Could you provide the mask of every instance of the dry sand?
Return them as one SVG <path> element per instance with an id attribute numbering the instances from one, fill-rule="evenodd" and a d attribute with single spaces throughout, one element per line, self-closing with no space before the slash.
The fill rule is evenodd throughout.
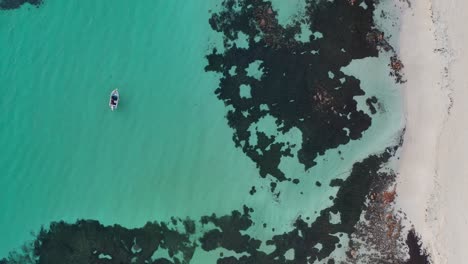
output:
<path id="1" fill-rule="evenodd" d="M 400 46 L 400 54 L 405 66 L 405 74 L 408 81 L 404 89 L 405 110 L 407 125 L 399 171 L 397 204 L 407 213 L 409 219 L 421 235 L 424 246 L 432 255 L 433 263 L 464 263 L 468 256 L 468 252 L 465 248 L 468 243 L 468 214 L 465 209 L 468 204 L 468 156 L 465 152 L 468 148 L 468 54 L 468 33 L 467 20 L 468 0 L 413 0 L 411 9 L 405 11 L 402 22 Z"/>

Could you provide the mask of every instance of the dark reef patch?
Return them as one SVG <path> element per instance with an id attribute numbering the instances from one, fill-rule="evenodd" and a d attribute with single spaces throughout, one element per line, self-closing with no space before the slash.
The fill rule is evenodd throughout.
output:
<path id="1" fill-rule="evenodd" d="M 389 148 L 383 153 L 379 155 L 373 155 L 354 165 L 350 175 L 344 182 L 343 186 L 338 192 L 332 206 L 321 211 L 319 217 L 310 225 L 300 218 L 295 221 L 294 230 L 286 234 L 274 236 L 272 240 L 276 246 L 276 250 L 274 252 L 278 257 L 285 254 L 287 250 L 294 249 L 295 253 L 295 259 L 293 263 L 312 263 L 316 260 L 321 260 L 327 257 L 336 249 L 339 239 L 335 234 L 340 233 L 345 233 L 350 234 L 354 231 L 354 227 L 358 221 L 364 207 L 364 202 L 370 189 L 370 185 L 374 178 L 378 175 L 378 171 L 396 151 L 397 147 Z M 341 223 L 333 224 L 329 222 L 330 213 L 340 213 L 341 219 Z M 315 246 L 319 243 L 323 246 L 319 251 Z"/>
<path id="2" fill-rule="evenodd" d="M 21 254 L 13 254 L 7 259 L 0 260 L 2 264 L 18 263 L 17 259 L 28 256 L 32 259 L 38 259 L 38 264 L 73 263 L 117 264 L 122 263 L 169 263 L 176 264 L 189 263 L 197 246 L 206 251 L 225 249 L 242 255 L 240 257 L 219 255 L 217 263 L 225 264 L 232 263 L 281 264 L 312 263 L 317 260 L 322 260 L 329 256 L 336 248 L 340 248 L 338 233 L 352 234 L 365 206 L 365 199 L 370 191 L 371 183 L 379 176 L 378 172 L 395 152 L 398 147 L 392 147 L 378 155 L 373 155 L 360 162 L 355 163 L 349 176 L 344 182 L 333 201 L 333 205 L 321 211 L 316 220 L 309 224 L 300 217 L 295 221 L 289 232 L 273 235 L 265 244 L 275 247 L 271 254 L 261 251 L 261 240 L 246 233 L 254 224 L 250 214 L 255 210 L 246 206 L 240 211 L 233 211 L 230 215 L 218 216 L 214 215 L 202 217 L 198 223 L 189 219 L 183 220 L 173 217 L 169 223 L 159 222 L 147 223 L 143 228 L 127 229 L 117 225 L 105 227 L 96 221 L 79 221 L 74 224 L 69 224 L 62 222 L 52 223 L 49 229 L 42 229 L 32 247 Z M 169 258 L 151 259 L 157 250 L 167 250 Z M 340 215 L 341 221 L 337 223 L 330 223 L 329 218 L 331 213 Z M 285 253 L 294 249 L 294 259 L 285 259 Z M 181 222 L 181 228 L 174 228 Z M 321 249 L 315 247 L 320 243 Z M 199 239 L 195 239 L 197 231 Z"/>
<path id="3" fill-rule="evenodd" d="M 118 225 L 110 226 L 103 226 L 98 221 L 80 220 L 73 224 L 62 222 L 53 222 L 48 229 L 42 228 L 34 242 L 27 247 L 23 247 L 23 253 L 11 253 L 9 257 L 1 260 L 0 264 L 13 264 L 17 263 L 26 264 L 61 264 L 65 263 L 84 264 L 136 263 L 169 264 L 184 264 L 189 263 L 193 256 L 196 247 L 201 244 L 201 248 L 208 251 L 218 247 L 222 247 L 239 253 L 257 249 L 261 242 L 240 233 L 253 225 L 249 214 L 254 210 L 244 206 L 243 212 L 233 211 L 231 215 L 216 217 L 215 215 L 202 217 L 200 221 L 202 227 L 211 223 L 216 227 L 207 230 L 198 242 L 195 238 L 196 223 L 189 219 L 184 220 L 172 218 L 170 223 L 148 222 L 143 228 L 127 229 Z M 167 251 L 168 258 L 160 257 L 153 257 L 157 251 Z M 174 228 L 178 223 L 182 224 L 183 228 Z"/>
<path id="4" fill-rule="evenodd" d="M 37 7 L 39 7 L 43 2 L 43 0 L 0 0 L 0 10 L 8 10 L 20 8 L 22 5 L 28 3 Z"/>
<path id="5" fill-rule="evenodd" d="M 53 263 L 145 263 L 146 260 L 151 260 L 153 253 L 157 250 L 167 250 L 170 259 L 159 258 L 149 263 L 188 263 L 192 257 L 196 246 L 196 244 L 189 239 L 190 233 L 179 232 L 170 228 L 164 223 L 147 223 L 144 227 L 135 229 L 127 229 L 117 225 L 105 227 L 96 221 L 86 221 L 82 220 L 73 224 L 69 224 L 62 222 L 52 223 L 48 230 L 42 229 L 39 234 L 34 246 L 34 253 L 39 259 L 38 264 Z M 186 220 L 186 226 L 190 228 L 193 224 L 190 220 Z M 102 258 L 108 255 L 111 259 Z M 179 259 L 179 253 L 183 256 Z"/>
<path id="6" fill-rule="evenodd" d="M 369 108 L 369 109 L 371 112 L 371 114 L 376 114 L 377 112 L 375 105 L 376 104 L 378 103 L 378 99 L 374 96 L 371 97 L 366 99 L 366 103 Z"/>
<path id="7" fill-rule="evenodd" d="M 252 186 L 250 191 L 249 192 L 250 195 L 254 195 L 256 193 L 256 189 L 255 186 Z"/>
<path id="8" fill-rule="evenodd" d="M 424 252 L 421 246 L 421 242 L 420 239 L 416 233 L 417 232 L 413 229 L 408 232 L 406 243 L 409 249 L 409 251 L 410 259 L 404 264 L 430 264 L 430 258 L 428 254 Z"/>
<path id="9" fill-rule="evenodd" d="M 329 186 L 332 187 L 338 187 L 342 186 L 344 181 L 341 179 L 333 179 L 332 181 L 331 179 Z"/>
<path id="10" fill-rule="evenodd" d="M 280 25 L 270 2 L 262 0 L 225 0 L 221 11 L 212 15 L 210 22 L 211 27 L 222 34 L 224 38 L 224 52 L 215 49 L 207 56 L 208 64 L 206 71 L 218 72 L 222 75 L 216 94 L 230 109 L 227 114 L 228 123 L 234 130 L 233 140 L 257 165 L 263 178 L 268 174 L 281 181 L 288 179 L 278 167 L 282 156 L 292 156 L 291 149 L 288 143 L 282 142 L 274 135 L 270 136 L 258 131 L 252 132 L 251 127 L 267 116 L 274 117 L 276 124 L 276 135 L 287 133 L 293 128 L 298 128 L 302 133 L 302 144 L 298 152 L 298 159 L 307 169 L 315 165 L 314 159 L 327 150 L 360 138 L 362 134 L 371 124 L 371 118 L 362 111 L 358 110 L 354 96 L 364 95 L 359 80 L 340 71 L 341 67 L 348 65 L 352 60 L 378 56 L 378 42 L 369 40 L 368 32 L 374 32 L 373 12 L 376 7 L 373 0 L 355 0 L 353 5 L 347 0 L 323 1 L 307 1 L 307 7 L 303 21 L 297 21 L 286 27 Z M 305 43 L 296 40 L 295 36 L 301 33 L 301 23 L 307 25 L 311 32 L 320 32 L 324 37 L 310 36 L 310 41 Z M 248 74 L 247 68 L 254 62 L 258 62 L 262 72 L 261 78 L 256 78 Z M 240 95 L 240 85 L 249 85 L 251 96 L 247 98 Z M 246 36 L 248 48 L 238 47 L 235 43 L 242 36 Z M 358 5 L 363 2 L 368 6 L 367 10 Z M 256 144 L 251 143 L 252 136 L 257 138 Z M 235 74 L 230 74 L 230 69 L 235 69 Z"/>
<path id="11" fill-rule="evenodd" d="M 261 244 L 261 241 L 240 233 L 251 227 L 253 223 L 249 214 L 253 209 L 244 206 L 243 214 L 235 210 L 230 216 L 223 216 L 218 219 L 215 215 L 202 217 L 201 223 L 204 224 L 211 223 L 218 227 L 205 233 L 200 239 L 202 249 L 209 251 L 218 248 L 222 248 L 233 251 L 237 253 L 249 252 L 253 252 L 257 251 Z"/>

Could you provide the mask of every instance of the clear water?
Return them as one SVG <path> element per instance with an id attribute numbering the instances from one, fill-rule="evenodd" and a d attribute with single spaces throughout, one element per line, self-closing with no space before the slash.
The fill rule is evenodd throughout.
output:
<path id="1" fill-rule="evenodd" d="M 255 164 L 233 145 L 232 133 L 224 117 L 227 110 L 214 94 L 218 81 L 217 75 L 204 72 L 206 51 L 220 40 L 208 25 L 209 9 L 216 9 L 220 0 L 174 1 L 153 0 L 125 1 L 67 1 L 49 0 L 38 9 L 26 5 L 15 11 L 0 11 L 0 109 L 0 235 L 0 257 L 33 238 L 30 233 L 55 220 L 97 219 L 105 224 L 118 223 L 127 227 L 138 227 L 148 221 L 168 219 L 173 216 L 197 218 L 214 212 L 220 215 L 242 207 L 246 203 L 257 209 L 252 216 L 260 222 L 267 222 L 279 232 L 290 229 L 292 221 L 299 215 L 310 216 L 312 221 L 319 211 L 332 204 L 328 197 L 338 190 L 328 186 L 329 179 L 345 177 L 354 162 L 382 149 L 392 141 L 401 127 L 401 109 L 398 92 L 388 74 L 388 56 L 354 63 L 342 71 L 354 74 L 362 80 L 364 88 L 371 95 L 377 95 L 387 110 L 376 115 L 372 126 L 361 139 L 338 149 L 328 151 L 325 156 L 318 158 L 319 164 L 307 172 L 294 159 L 283 159 L 281 165 L 285 172 L 301 179 L 301 185 L 285 184 L 278 187 L 282 194 L 280 201 L 275 201 L 266 181 L 260 180 Z M 274 0 L 274 7 L 280 9 L 280 23 L 286 23 L 303 5 L 303 1 L 295 0 L 292 6 Z M 115 88 L 119 88 L 121 100 L 117 112 L 111 112 L 108 106 L 108 95 Z M 292 130 L 283 140 L 300 141 L 300 131 Z M 248 232 L 257 232 L 268 238 L 271 230 L 256 226 Z M 193 262 L 208 258 L 206 252 L 197 251 Z M 247 193 L 254 184 L 258 192 L 252 197 Z M 305 196 L 299 193 L 305 189 L 314 189 Z M 322 187 L 315 186 L 316 181 L 322 182 Z M 342 151 L 344 160 L 336 153 Z"/>

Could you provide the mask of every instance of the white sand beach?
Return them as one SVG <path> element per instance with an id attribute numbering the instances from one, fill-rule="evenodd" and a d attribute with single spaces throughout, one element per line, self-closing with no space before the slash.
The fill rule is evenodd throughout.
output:
<path id="1" fill-rule="evenodd" d="M 468 214 L 465 209 L 468 204 L 468 156 L 465 152 L 468 148 L 468 105 L 465 100 L 468 96 L 468 29 L 465 25 L 468 2 L 460 0 L 411 0 L 412 7 L 404 12 L 401 29 L 400 56 L 405 65 L 404 71 L 408 81 L 404 87 L 406 122 L 406 131 L 399 170 L 397 206 L 401 207 L 422 237 L 424 246 L 432 256 L 433 263 L 463 263 L 468 257 Z"/>

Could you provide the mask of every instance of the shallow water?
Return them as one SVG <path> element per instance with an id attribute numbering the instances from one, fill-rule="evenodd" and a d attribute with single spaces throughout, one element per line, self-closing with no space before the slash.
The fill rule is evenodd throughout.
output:
<path id="1" fill-rule="evenodd" d="M 217 83 L 215 75 L 204 73 L 205 52 L 212 37 L 211 30 L 207 25 L 209 10 L 215 1 L 169 3 L 164 1 L 143 1 L 130 5 L 126 2 L 93 2 L 67 3 L 59 1 L 47 1 L 42 7 L 0 12 L 2 46 L 11 48 L 1 50 L 2 63 L 0 67 L 3 96 L 0 100 L 3 115 L 0 131 L 1 156 L 0 167 L 3 172 L 0 182 L 5 191 L 0 194 L 0 200 L 9 202 L 0 204 L 2 233 L 4 238 L 0 240 L 1 255 L 29 238 L 29 232 L 52 220 L 84 218 L 98 219 L 108 224 L 119 222 L 126 226 L 138 226 L 151 219 L 166 219 L 173 215 L 196 216 L 213 212 L 228 212 L 240 203 L 237 193 L 250 187 L 249 180 L 239 181 L 235 188 L 224 183 L 243 178 L 251 180 L 256 172 L 254 165 L 231 144 L 231 132 L 224 120 L 224 105 L 212 95 Z M 119 87 L 122 99 L 118 111 L 112 113 L 107 106 L 109 93 L 114 87 Z M 219 202 L 218 197 L 224 197 L 223 202 Z"/>
<path id="2" fill-rule="evenodd" d="M 360 140 L 326 152 L 325 156 L 317 158 L 318 164 L 307 172 L 295 159 L 282 159 L 281 167 L 288 174 L 301 179 L 301 184 L 284 183 L 277 188 L 282 194 L 280 201 L 274 199 L 267 182 L 260 180 L 256 166 L 232 141 L 232 130 L 225 120 L 226 106 L 213 94 L 218 84 L 218 76 L 204 71 L 207 51 L 221 39 L 209 26 L 210 9 L 217 9 L 218 0 L 188 1 L 159 1 L 143 0 L 130 4 L 125 1 L 90 1 L 69 2 L 48 0 L 39 9 L 25 5 L 20 9 L 0 12 L 0 46 L 9 48 L 0 49 L 0 90 L 0 109 L 3 114 L 0 120 L 0 186 L 4 187 L 0 195 L 0 257 L 33 238 L 29 233 L 54 220 L 96 219 L 106 224 L 118 223 L 126 227 L 138 227 L 151 220 L 166 220 L 173 216 L 197 218 L 214 212 L 220 216 L 248 204 L 256 209 L 252 217 L 276 228 L 276 232 L 290 230 L 292 221 L 300 215 L 315 218 L 319 211 L 332 203 L 328 197 L 336 194 L 337 188 L 328 187 L 329 180 L 346 176 L 354 162 L 381 150 L 395 139 L 402 125 L 399 95 L 392 78 L 388 77 L 388 56 L 353 63 L 343 71 L 360 78 L 367 97 L 376 94 L 386 109 L 373 117 L 373 124 Z M 122 98 L 118 110 L 112 113 L 107 106 L 110 91 L 118 87 Z M 295 14 L 294 8 L 303 8 L 302 1 L 296 1 L 280 14 L 280 22 L 284 23 Z M 291 130 L 283 140 L 300 143 L 300 130 Z M 248 232 L 257 232 L 260 237 L 269 237 L 273 231 L 258 226 Z M 206 253 L 197 251 L 193 263 L 207 258 Z M 253 185 L 257 187 L 257 193 L 252 196 L 247 193 Z M 274 3 L 274 7 L 282 10 L 281 4 Z M 323 187 L 317 187 L 315 181 L 320 181 Z M 304 190 L 310 190 L 304 195 L 299 193 Z M 359 103 L 366 112 L 365 103 Z"/>

